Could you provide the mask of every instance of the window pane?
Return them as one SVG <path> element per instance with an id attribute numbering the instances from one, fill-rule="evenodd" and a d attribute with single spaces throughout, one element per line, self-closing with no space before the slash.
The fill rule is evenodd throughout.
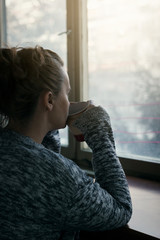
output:
<path id="1" fill-rule="evenodd" d="M 30 1 L 26 0 L 20 1 L 22 0 L 6 0 L 7 22 L 7 43 L 12 46 L 18 45 L 19 46 L 34 46 L 38 44 L 43 46 L 44 48 L 48 48 L 56 52 L 66 61 L 67 46 L 66 41 L 66 34 L 61 35 L 60 33 L 64 32 L 66 29 L 66 0 L 47 0 L 49 1 L 41 0 L 34 0 Z"/>
<path id="2" fill-rule="evenodd" d="M 160 0 L 151 1 L 147 0 L 88 0 L 88 37 L 89 59 L 89 98 L 95 100 L 96 103 L 101 105 L 107 110 L 110 115 L 115 138 L 117 151 L 120 156 L 137 157 L 135 158 L 160 161 L 160 95 L 159 91 L 160 87 L 160 19 Z"/>
<path id="3" fill-rule="evenodd" d="M 66 34 L 60 34 L 66 31 L 66 0 L 47 0 L 49 1 L 41 0 L 34 0 L 30 1 L 26 0 L 6 0 L 7 24 L 7 44 L 10 46 L 34 46 L 38 44 L 45 48 L 48 48 L 54 51 L 60 55 L 64 62 L 65 66 L 67 66 L 67 41 Z M 68 145 L 68 134 L 67 129 L 60 131 L 62 140 L 62 144 Z"/>

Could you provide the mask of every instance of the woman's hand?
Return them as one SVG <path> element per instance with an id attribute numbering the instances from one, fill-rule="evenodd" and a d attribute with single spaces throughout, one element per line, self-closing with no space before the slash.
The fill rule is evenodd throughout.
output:
<path id="1" fill-rule="evenodd" d="M 78 113 L 74 112 L 76 113 L 74 114 L 69 115 L 67 120 L 67 124 L 70 130 L 73 134 L 75 136 L 83 135 L 81 131 L 77 128 L 73 126 L 75 121 L 85 112 L 94 107 L 96 106 L 91 102 L 93 101 L 90 101 L 89 105 L 85 108 L 81 110 L 83 111 L 78 111 Z M 71 102 L 70 107 L 71 108 L 76 106 L 73 105 L 78 103 Z"/>

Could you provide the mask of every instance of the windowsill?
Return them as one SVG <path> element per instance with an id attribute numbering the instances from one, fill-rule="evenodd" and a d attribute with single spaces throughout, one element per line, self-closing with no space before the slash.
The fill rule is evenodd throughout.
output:
<path id="1" fill-rule="evenodd" d="M 133 214 L 131 219 L 129 223 L 129 228 L 148 235 L 158 238 L 160 238 L 160 224 L 159 226 L 160 220 L 160 182 L 151 181 L 133 177 L 129 176 L 127 177 L 130 189 L 132 199 L 133 207 Z"/>
<path id="2" fill-rule="evenodd" d="M 154 239 L 160 239 L 160 224 L 159 226 L 160 220 L 160 182 L 156 181 L 148 180 L 141 178 L 129 176 L 127 176 L 127 178 L 131 195 L 133 208 L 133 212 L 132 217 L 129 223 L 128 224 L 129 229 L 121 229 L 116 232 L 119 234 L 125 235 L 129 234 L 129 238 L 137 236 L 137 239 L 150 239 L 149 236 L 150 236 Z M 85 170 L 90 176 L 94 175 L 92 171 Z"/>

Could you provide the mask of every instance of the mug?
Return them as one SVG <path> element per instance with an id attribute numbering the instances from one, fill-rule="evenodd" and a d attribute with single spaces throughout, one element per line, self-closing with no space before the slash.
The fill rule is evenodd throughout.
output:
<path id="1" fill-rule="evenodd" d="M 70 102 L 69 113 L 67 123 L 71 132 L 72 132 L 77 141 L 81 142 L 85 141 L 84 138 L 83 134 L 81 132 L 78 128 L 72 126 L 73 121 L 74 121 L 93 104 L 94 103 L 90 100 L 82 102 Z"/>

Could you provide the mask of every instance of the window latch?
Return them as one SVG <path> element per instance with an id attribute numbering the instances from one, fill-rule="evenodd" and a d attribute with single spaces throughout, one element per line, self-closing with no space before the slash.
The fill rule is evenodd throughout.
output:
<path id="1" fill-rule="evenodd" d="M 66 34 L 67 35 L 69 35 L 72 31 L 70 28 L 69 30 L 62 32 L 58 33 L 58 36 Z"/>

